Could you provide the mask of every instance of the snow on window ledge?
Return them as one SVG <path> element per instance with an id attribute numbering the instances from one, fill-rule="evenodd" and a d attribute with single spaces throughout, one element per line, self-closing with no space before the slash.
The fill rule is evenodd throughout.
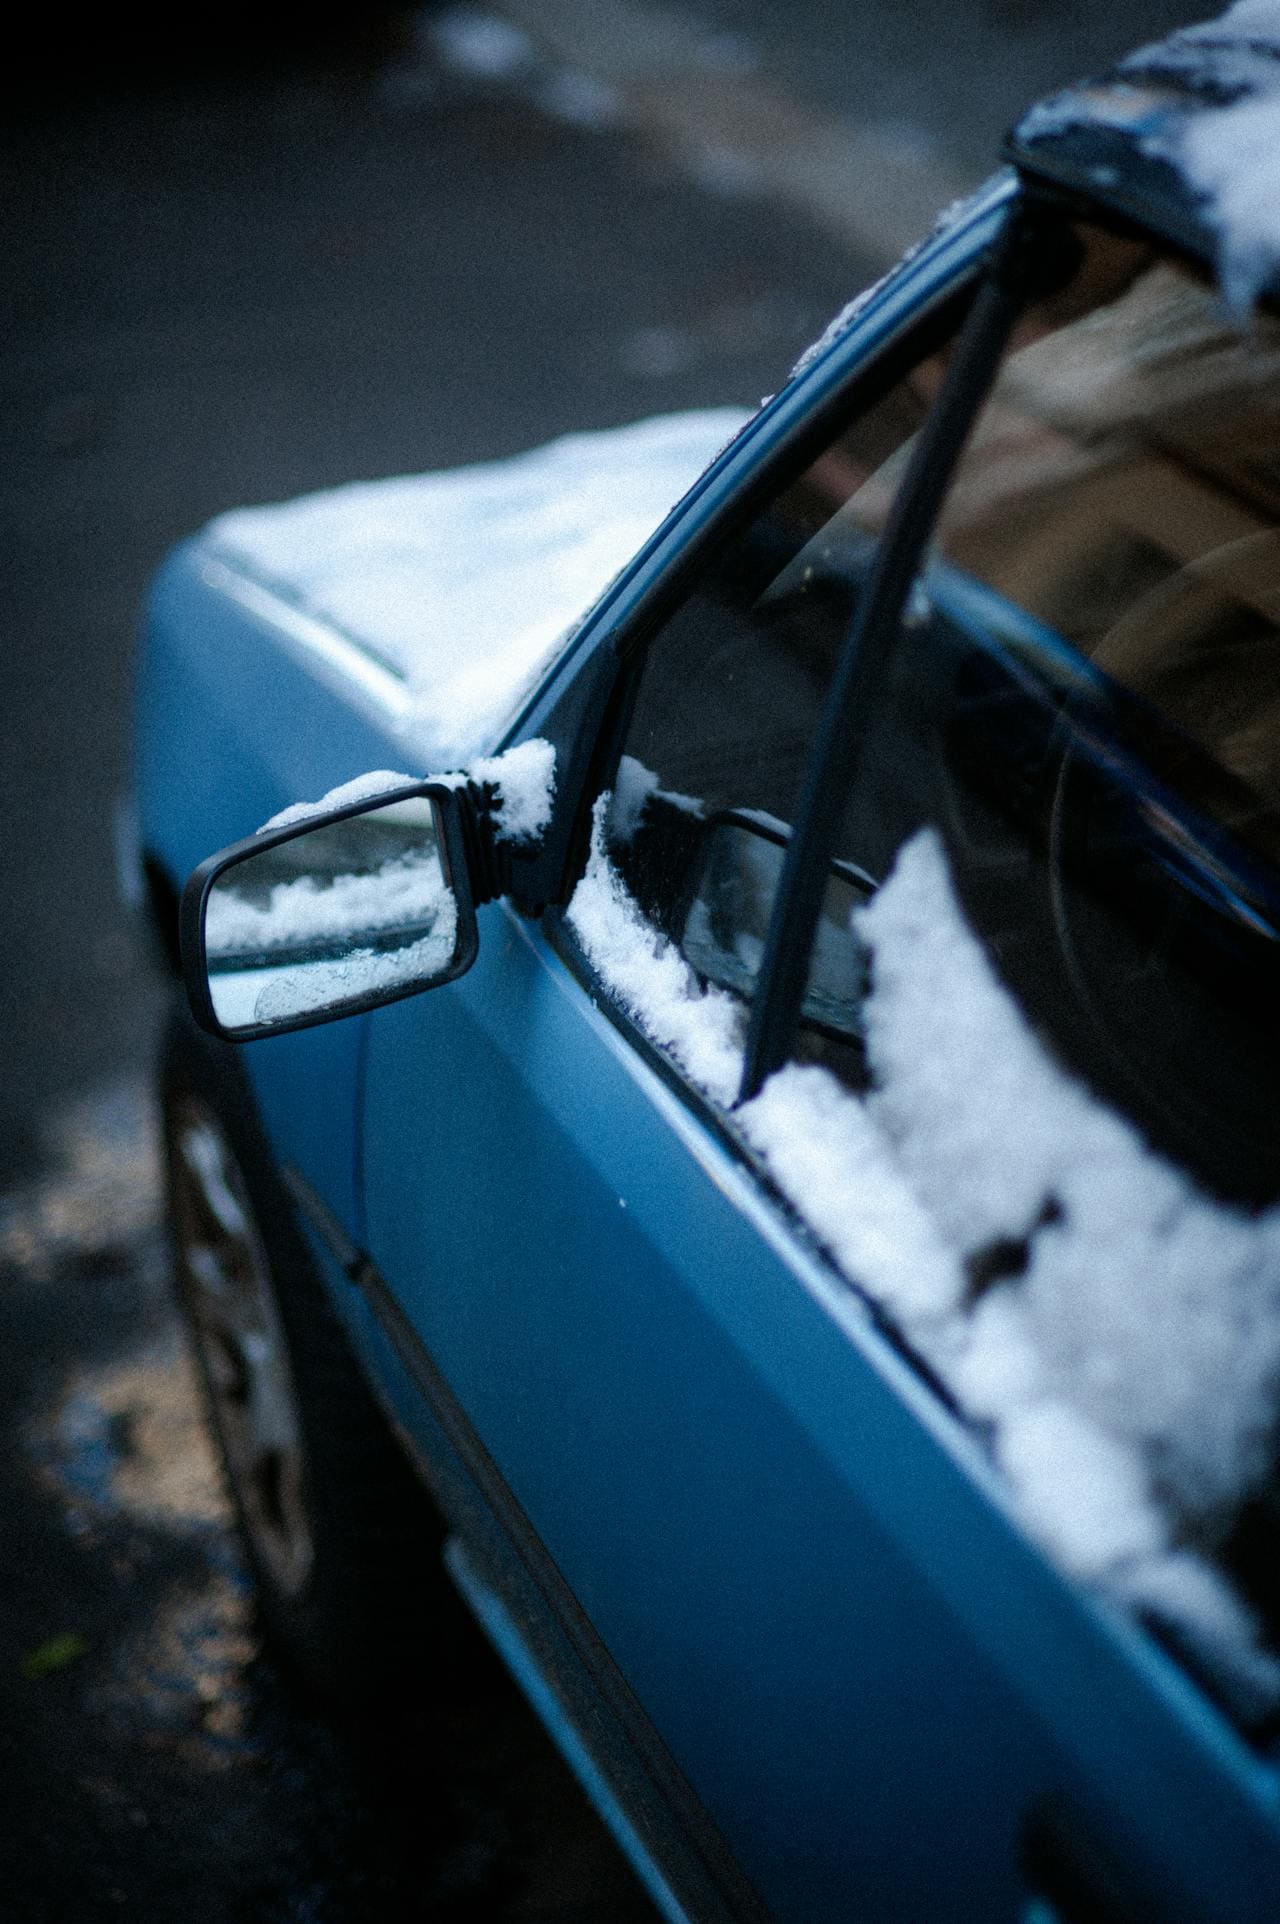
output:
<path id="1" fill-rule="evenodd" d="M 742 1004 L 722 989 L 703 986 L 677 949 L 644 918 L 607 854 L 604 831 L 613 797 L 606 790 L 595 802 L 589 861 L 567 909 L 567 919 L 589 960 L 629 1015 L 654 1044 L 665 1051 L 698 1088 L 724 1108 L 735 1101 L 742 1073 L 744 1029 Z"/>
<path id="2" fill-rule="evenodd" d="M 1254 1217 L 1209 1200 L 1055 1063 L 995 974 L 957 904 L 940 838 L 926 829 L 901 850 L 894 871 L 858 919 L 873 960 L 866 1033 L 875 1094 L 862 1103 L 821 1067 L 788 1065 L 751 1101 L 733 1110 L 742 1067 L 743 1007 L 721 989 L 707 988 L 634 904 L 603 846 L 608 796 L 599 800 L 588 867 L 568 913 L 591 964 L 638 1025 L 727 1116 L 844 1273 L 883 1307 L 988 1438 L 1025 1527 L 1069 1576 L 1166 1626 L 1246 1718 L 1280 1706 L 1280 1661 L 1262 1647 L 1250 1613 L 1209 1560 L 1232 1516 L 1266 1475 L 1280 1357 L 1280 1210 Z M 1019 1240 L 1028 1250 L 1025 1271 L 978 1292 L 969 1281 L 982 1250 L 995 1240 Z"/>

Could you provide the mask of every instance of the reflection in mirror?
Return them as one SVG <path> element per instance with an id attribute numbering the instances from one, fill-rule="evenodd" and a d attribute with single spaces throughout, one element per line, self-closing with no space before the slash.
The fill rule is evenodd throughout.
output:
<path id="1" fill-rule="evenodd" d="M 205 906 L 204 949 L 212 1007 L 219 1024 L 230 1031 L 289 1025 L 306 1015 L 335 1014 L 430 985 L 451 972 L 458 944 L 458 907 L 441 862 L 439 825 L 432 800 L 422 795 L 399 799 L 249 852 L 220 873 L 209 890 Z"/>
<path id="2" fill-rule="evenodd" d="M 706 827 L 697 880 L 679 945 L 690 965 L 706 980 L 751 999 L 762 964 L 770 918 L 786 855 L 788 830 L 756 810 L 734 810 L 712 818 Z M 851 921 L 853 910 L 869 899 L 873 884 L 848 864 L 834 864 L 826 888 L 800 1020 L 838 1038 L 861 1035 L 861 1005 L 866 994 L 865 961 Z"/>

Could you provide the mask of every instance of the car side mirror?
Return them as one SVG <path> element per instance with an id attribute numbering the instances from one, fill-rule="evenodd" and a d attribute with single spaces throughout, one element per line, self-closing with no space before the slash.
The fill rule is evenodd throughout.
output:
<path id="1" fill-rule="evenodd" d="M 181 911 L 183 970 L 193 1014 L 204 1028 L 227 1040 L 248 1041 L 355 1014 L 453 980 L 470 967 L 478 948 L 473 879 L 469 865 L 465 794 L 443 783 L 423 782 L 257 834 L 223 850 L 202 863 L 185 886 Z"/>
<path id="2" fill-rule="evenodd" d="M 751 999 L 763 960 L 770 918 L 791 834 L 786 825 L 759 811 L 733 808 L 711 816 L 705 824 L 695 865 L 693 887 L 678 946 L 688 962 L 705 980 Z M 839 1039 L 860 1038 L 867 985 L 865 956 L 852 923 L 853 910 L 867 902 L 874 891 L 872 879 L 850 863 L 835 860 L 831 865 L 801 1010 L 801 1022 Z"/>

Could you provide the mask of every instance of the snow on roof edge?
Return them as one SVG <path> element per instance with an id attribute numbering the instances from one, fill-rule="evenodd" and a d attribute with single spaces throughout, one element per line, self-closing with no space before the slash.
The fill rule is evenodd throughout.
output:
<path id="1" fill-rule="evenodd" d="M 1236 0 L 1221 16 L 1178 29 L 1164 40 L 1139 47 L 1118 64 L 1107 85 L 1071 88 L 1033 106 L 1015 127 L 1015 140 L 1030 145 L 1091 125 L 1133 126 L 1143 83 L 1161 79 L 1177 83 L 1185 104 L 1156 106 L 1136 115 L 1138 148 L 1151 158 L 1166 160 L 1183 179 L 1214 238 L 1218 279 L 1230 310 L 1244 317 L 1280 272 L 1280 0 Z"/>

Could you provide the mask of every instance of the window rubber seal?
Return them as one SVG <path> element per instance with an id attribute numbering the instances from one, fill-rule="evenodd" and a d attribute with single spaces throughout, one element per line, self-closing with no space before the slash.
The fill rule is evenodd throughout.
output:
<path id="1" fill-rule="evenodd" d="M 750 1011 L 739 1102 L 750 1100 L 792 1054 L 811 952 L 845 801 L 857 775 L 863 737 L 857 719 L 896 645 L 901 615 L 950 481 L 1023 306 L 1044 267 L 1048 236 L 1061 240 L 1061 229 L 1026 201 L 1014 202 L 992 244 L 988 266 L 961 328 L 954 355 L 893 502 L 864 596 L 846 637 L 827 695 L 801 793 L 797 818 L 773 906 L 759 981 Z"/>

